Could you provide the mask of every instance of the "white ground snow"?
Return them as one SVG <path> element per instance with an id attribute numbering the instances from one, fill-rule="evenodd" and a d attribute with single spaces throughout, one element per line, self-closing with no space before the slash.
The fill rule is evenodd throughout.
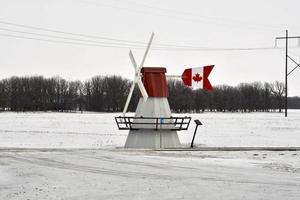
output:
<path id="1" fill-rule="evenodd" d="M 120 113 L 26 113 L 11 113 L 0 113 L 0 147 L 19 147 L 42 148 L 94 148 L 121 147 L 124 145 L 128 131 L 119 131 L 115 123 L 114 117 L 120 115 Z M 198 132 L 195 141 L 196 144 L 202 146 L 300 146 L 300 110 L 293 110 L 289 112 L 289 117 L 285 118 L 283 113 L 215 113 L 193 114 L 186 114 L 195 119 L 199 119 L 204 125 L 198 128 Z M 180 141 L 184 144 L 189 144 L 191 141 L 195 126 L 193 120 L 188 131 L 179 132 Z"/>
<path id="2" fill-rule="evenodd" d="M 300 199 L 300 151 L 279 152 L 261 151 L 225 152 L 173 151 L 127 150 L 118 147 L 124 146 L 127 131 L 118 131 L 113 117 L 120 114 L 78 113 L 0 113 L 0 200 L 10 199 L 21 200 L 43 199 L 47 200 L 54 199 L 150 199 L 249 199 L 291 199 L 296 200 Z M 200 119 L 204 125 L 200 127 L 196 140 L 197 146 L 300 146 L 300 111 L 290 111 L 288 118 L 284 118 L 283 114 L 273 113 L 216 113 L 192 114 L 193 119 Z M 193 123 L 188 131 L 179 133 L 181 141 L 186 145 L 190 142 L 194 128 Z M 65 148 L 87 148 L 85 149 L 67 149 Z M 20 147 L 24 149 L 15 149 Z"/>
<path id="3" fill-rule="evenodd" d="M 94 150 L 60 151 L 43 151 L 32 150 L 28 151 L 9 151 L 1 152 L 0 175 L 0 199 L 44 199 L 80 199 L 150 199 L 203 199 L 207 200 L 224 199 L 271 199 L 299 200 L 300 194 L 300 173 L 299 152 L 183 152 L 126 151 L 122 150 Z"/>

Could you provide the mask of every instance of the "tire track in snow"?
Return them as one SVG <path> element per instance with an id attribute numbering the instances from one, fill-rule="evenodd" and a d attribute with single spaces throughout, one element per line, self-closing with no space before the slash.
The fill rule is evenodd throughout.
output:
<path id="1" fill-rule="evenodd" d="M 107 175 L 122 176 L 128 178 L 146 178 L 174 180 L 174 177 L 165 175 L 159 175 L 152 173 L 144 173 L 136 171 L 127 171 L 115 170 L 111 168 L 105 168 L 83 165 L 60 161 L 48 158 L 38 158 L 19 156 L 8 156 L 12 159 L 23 162 L 27 163 L 41 166 L 45 167 L 49 167 L 58 169 L 67 170 L 79 171 L 82 172 L 102 174 Z M 126 169 L 126 167 L 122 168 L 119 169 Z"/>
<path id="2" fill-rule="evenodd" d="M 33 134 L 31 133 L 38 134 L 51 134 L 68 135 L 85 135 L 102 136 L 126 136 L 126 134 L 119 134 L 113 133 L 115 134 L 103 133 L 104 134 L 99 133 L 95 133 L 81 132 L 77 132 L 55 131 L 44 131 L 26 130 L 0 130 L 0 133 L 10 133 L 27 134 Z"/>
<path id="3" fill-rule="evenodd" d="M 146 163 L 141 163 L 137 166 L 144 166 L 139 170 L 133 169 L 129 171 L 127 165 L 135 165 L 129 161 L 124 162 L 121 166 L 116 166 L 118 163 L 118 159 L 113 160 L 107 157 L 102 160 L 98 156 L 94 160 L 101 163 L 91 162 L 97 167 L 62 161 L 56 159 L 36 157 L 32 157 L 32 155 L 20 155 L 17 153 L 8 157 L 17 161 L 40 166 L 66 170 L 70 170 L 88 173 L 92 173 L 125 177 L 126 178 L 134 178 L 177 181 L 187 180 L 194 181 L 206 181 L 227 183 L 259 185 L 271 185 L 279 187 L 283 186 L 299 188 L 300 187 L 300 183 L 292 180 L 278 180 L 275 178 L 265 177 L 264 172 L 257 173 L 258 176 L 244 177 L 245 170 L 240 171 L 233 168 L 229 168 L 226 166 L 219 166 L 212 172 L 202 171 L 202 169 L 213 169 L 213 165 L 205 165 L 200 168 L 196 168 L 196 170 L 188 168 L 183 172 L 180 167 L 177 169 L 168 168 L 168 165 L 162 168 L 154 165 L 150 166 Z M 152 170 L 146 169 L 154 167 L 159 170 L 157 174 Z M 66 156 L 70 159 L 70 155 L 62 153 L 57 156 Z M 76 152 L 75 157 L 71 157 L 76 159 L 80 153 L 80 152 Z M 105 161 L 107 167 L 98 167 L 104 164 Z M 142 172 L 142 170 L 152 172 Z M 107 163 L 111 163 L 110 167 Z M 117 167 L 117 169 L 113 169 L 113 167 Z M 268 178 L 267 181 L 263 178 Z M 262 175 L 263 179 L 260 179 Z"/>

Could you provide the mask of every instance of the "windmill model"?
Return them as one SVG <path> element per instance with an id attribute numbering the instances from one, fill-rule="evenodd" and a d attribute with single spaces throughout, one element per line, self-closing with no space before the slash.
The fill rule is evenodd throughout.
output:
<path id="1" fill-rule="evenodd" d="M 166 68 L 160 67 L 143 67 L 144 63 L 152 42 L 154 34 L 152 33 L 144 55 L 141 64 L 138 66 L 130 49 L 129 55 L 135 71 L 134 81 L 131 86 L 129 93 L 123 112 L 123 116 L 115 117 L 116 122 L 120 130 L 130 130 L 125 144 L 125 148 L 147 148 L 151 149 L 164 148 L 179 148 L 181 145 L 176 131 L 187 130 L 191 121 L 191 117 L 172 117 L 170 108 L 167 97 L 169 96 L 168 88 L 166 78 Z M 182 76 L 171 76 L 174 77 L 181 77 L 185 85 L 190 86 L 196 89 L 201 88 L 208 90 L 212 90 L 208 77 L 214 66 L 210 65 L 205 67 L 185 69 Z M 137 84 L 142 95 L 138 103 L 134 117 L 130 117 L 126 116 L 127 109 L 131 99 L 135 84 Z"/>

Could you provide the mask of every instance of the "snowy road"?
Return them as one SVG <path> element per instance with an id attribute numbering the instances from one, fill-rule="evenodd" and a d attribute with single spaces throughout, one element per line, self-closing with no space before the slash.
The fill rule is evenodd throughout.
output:
<path id="1" fill-rule="evenodd" d="M 180 152 L 148 151 L 130 151 L 121 149 L 93 150 L 65 150 L 45 150 L 9 151 L 1 150 L 0 155 L 0 199 L 273 199 L 300 199 L 300 152 L 209 152 Z"/>

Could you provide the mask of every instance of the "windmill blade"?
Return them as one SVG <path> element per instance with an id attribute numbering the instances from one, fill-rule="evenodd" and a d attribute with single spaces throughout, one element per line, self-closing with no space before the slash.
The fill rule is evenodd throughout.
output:
<path id="1" fill-rule="evenodd" d="M 133 93 L 136 81 L 135 79 L 132 84 L 127 98 L 123 111 L 123 115 L 124 117 L 127 111 L 127 109 L 128 107 Z"/>
<path id="2" fill-rule="evenodd" d="M 137 65 L 131 50 L 130 49 L 129 56 L 131 61 L 133 65 L 135 70 L 137 69 Z"/>
<path id="3" fill-rule="evenodd" d="M 141 75 L 140 70 L 143 66 L 148 53 L 154 36 L 154 33 L 152 32 L 151 36 L 149 41 L 144 55 L 141 63 L 139 67 L 139 68 L 136 69 L 137 77 L 137 83 L 142 94 L 144 101 L 146 101 L 148 97 L 148 95 L 143 83 L 141 79 Z M 133 56 L 132 57 L 133 59 Z"/>
<path id="4" fill-rule="evenodd" d="M 140 68 L 142 68 L 144 64 L 145 60 L 150 48 L 154 35 L 153 31 L 150 38 L 150 39 L 148 43 L 147 48 L 144 55 L 141 63 L 139 67 Z"/>
<path id="5" fill-rule="evenodd" d="M 138 85 L 143 97 L 143 100 L 146 101 L 148 97 L 148 95 L 143 83 L 140 76 L 139 78 L 138 76 L 137 83 Z"/>
<path id="6" fill-rule="evenodd" d="M 140 68 L 137 68 L 137 66 L 133 55 L 131 50 L 130 49 L 129 55 L 132 63 L 136 70 L 136 81 L 143 97 L 143 100 L 146 101 L 148 97 L 147 91 L 146 90 L 142 82 L 141 77 Z"/>
<path id="7" fill-rule="evenodd" d="M 130 49 L 129 56 L 134 68 L 135 68 L 135 77 L 130 89 L 125 105 L 123 111 L 123 116 L 125 116 L 125 114 L 127 111 L 128 106 L 130 102 L 134 89 L 136 82 L 142 94 L 144 101 L 146 101 L 148 97 L 148 95 L 143 83 L 141 79 L 141 73 L 140 71 L 143 66 L 148 53 L 154 36 L 154 33 L 152 32 L 150 39 L 148 43 L 147 48 L 144 55 L 141 63 L 139 67 L 138 68 L 132 52 Z"/>

